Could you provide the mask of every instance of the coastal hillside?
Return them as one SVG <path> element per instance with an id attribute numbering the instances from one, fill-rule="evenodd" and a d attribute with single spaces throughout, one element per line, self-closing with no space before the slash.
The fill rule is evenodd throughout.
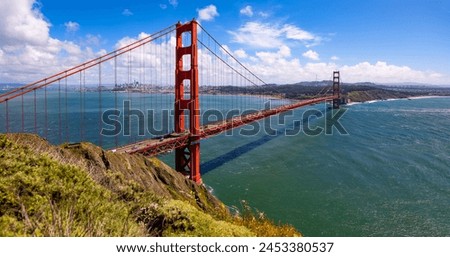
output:
<path id="1" fill-rule="evenodd" d="M 321 81 L 319 82 L 301 82 L 294 84 L 287 84 L 281 85 L 271 84 L 262 86 L 244 87 L 229 86 L 211 87 L 213 86 L 199 88 L 202 94 L 226 94 L 249 95 L 265 95 L 280 98 L 296 99 L 301 100 L 314 98 L 325 93 L 331 94 L 331 87 L 332 81 Z M 450 88 L 426 86 L 415 86 L 407 87 L 378 85 L 373 83 L 364 82 L 351 84 L 347 83 L 341 83 L 341 96 L 347 102 L 362 102 L 374 100 L 380 100 L 406 98 L 417 96 L 450 96 Z"/>
<path id="2" fill-rule="evenodd" d="M 419 95 L 411 92 L 403 92 L 384 89 L 376 88 L 368 88 L 362 89 L 354 88 L 348 89 L 350 88 L 343 87 L 343 95 L 347 100 L 349 102 L 364 102 L 374 100 L 398 99 L 403 98 Z"/>
<path id="3" fill-rule="evenodd" d="M 38 136 L 27 134 L 0 134 L 0 236 L 300 236 L 301 234 L 289 225 L 276 225 L 247 206 L 243 206 L 241 214 L 230 214 L 225 205 L 207 191 L 205 187 L 195 184 L 156 158 L 147 158 L 143 156 L 123 154 L 109 152 L 89 143 L 54 146 Z"/>

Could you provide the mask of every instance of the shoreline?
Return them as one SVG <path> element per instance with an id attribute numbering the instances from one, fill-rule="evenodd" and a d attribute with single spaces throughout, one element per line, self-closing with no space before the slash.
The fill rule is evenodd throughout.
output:
<path id="1" fill-rule="evenodd" d="M 410 96 L 412 97 L 398 98 L 392 98 L 384 99 L 372 100 L 361 102 L 352 102 L 345 104 L 345 106 L 349 106 L 363 104 L 369 104 L 378 102 L 389 101 L 408 100 L 428 99 L 437 98 L 450 98 L 450 96 Z"/>

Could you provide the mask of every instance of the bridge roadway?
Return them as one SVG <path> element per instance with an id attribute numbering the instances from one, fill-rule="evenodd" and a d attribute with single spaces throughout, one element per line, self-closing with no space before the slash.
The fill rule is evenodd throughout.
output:
<path id="1" fill-rule="evenodd" d="M 188 130 L 183 133 L 174 133 L 155 138 L 145 140 L 130 144 L 111 150 L 111 151 L 115 152 L 132 154 L 139 153 L 149 156 L 153 156 L 169 152 L 175 149 L 186 146 L 193 142 L 219 134 L 225 131 L 239 127 L 270 116 L 301 107 L 325 101 L 330 101 L 337 98 L 337 96 L 328 96 L 326 97 L 322 97 L 306 100 L 299 101 L 294 103 L 277 107 L 272 109 L 264 110 L 245 115 L 233 117 L 233 118 L 208 124 L 201 127 L 199 135 L 191 135 Z"/>

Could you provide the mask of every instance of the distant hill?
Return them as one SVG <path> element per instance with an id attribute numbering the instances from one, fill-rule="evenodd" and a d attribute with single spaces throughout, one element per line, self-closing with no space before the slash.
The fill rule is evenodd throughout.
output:
<path id="1" fill-rule="evenodd" d="M 229 86 L 209 86 L 200 88 L 200 92 L 206 94 L 230 94 L 253 95 L 264 95 L 292 99 L 310 99 L 326 93 L 331 93 L 331 89 L 332 81 L 326 80 L 321 81 L 312 81 L 300 82 L 292 84 L 270 84 L 262 86 L 243 87 Z M 450 96 L 450 88 L 426 86 L 392 86 L 381 85 L 369 82 L 361 82 L 357 83 L 341 83 L 341 93 L 342 97 L 349 101 L 359 102 L 397 98 L 405 98 L 415 96 L 428 96 L 432 95 L 441 96 Z"/>

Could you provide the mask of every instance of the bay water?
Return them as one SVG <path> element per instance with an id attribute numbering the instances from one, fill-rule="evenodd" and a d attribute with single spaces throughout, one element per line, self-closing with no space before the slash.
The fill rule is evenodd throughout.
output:
<path id="1" fill-rule="evenodd" d="M 301 133 L 295 136 L 268 136 L 262 135 L 249 138 L 237 135 L 232 137 L 219 136 L 202 143 L 204 175 L 202 180 L 213 189 L 215 194 L 228 205 L 240 207 L 242 199 L 273 220 L 292 224 L 307 236 L 450 236 L 450 98 L 430 98 L 426 99 L 383 101 L 344 106 L 346 113 L 338 120 L 349 134 L 341 135 L 335 129 L 332 135 L 321 134 L 316 136 L 309 136 Z M 287 128 L 294 128 L 293 121 L 298 120 L 304 110 L 298 109 L 286 123 Z M 318 126 L 324 126 L 327 117 L 313 121 Z"/>
<path id="2" fill-rule="evenodd" d="M 344 106 L 345 113 L 338 121 L 346 133 L 329 126 L 333 117 L 323 103 L 298 109 L 285 115 L 269 118 L 202 141 L 201 146 L 201 166 L 203 183 L 232 210 L 239 210 L 243 201 L 276 222 L 292 224 L 306 236 L 450 236 L 450 98 L 426 98 L 422 99 L 371 102 Z M 67 134 L 77 137 L 81 128 L 97 127 L 99 116 L 96 93 L 85 93 L 83 105 L 75 106 L 80 93 L 70 91 L 61 103 L 61 92 L 54 91 L 47 94 L 47 113 L 44 120 L 42 103 L 38 104 L 37 109 L 41 116 L 37 121 L 39 135 L 46 134 L 51 142 L 57 143 L 69 135 L 51 128 L 56 126 L 76 130 Z M 32 97 L 26 97 L 23 104 L 18 101 L 9 105 L 9 131 L 17 131 L 23 126 L 25 132 L 35 132 Z M 244 103 L 251 108 L 260 109 L 261 98 L 236 96 L 202 96 L 203 108 L 230 109 L 233 103 L 238 105 Z M 162 108 L 158 100 L 165 102 L 164 108 L 171 109 L 173 95 L 146 96 L 149 103 L 156 102 L 154 107 L 148 104 L 146 108 Z M 85 129 L 78 139 L 99 143 L 97 129 Z M 112 108 L 118 94 L 104 93 L 102 97 L 102 105 L 105 109 Z M 315 131 L 322 131 L 315 136 L 305 132 L 300 124 L 306 124 Z M 159 157 L 170 165 L 173 165 L 173 153 Z M 119 138 L 115 143 L 122 144 L 137 139 L 130 136 Z M 104 148 L 114 148 L 114 141 L 107 138 L 102 141 Z M 20 121 L 22 104 L 25 111 L 24 124 Z M 285 104 L 286 100 L 272 100 L 274 105 Z M 169 119 L 167 132 L 172 130 L 173 124 Z M 119 95 L 119 103 L 129 96 Z M 4 105 L 0 116 L 7 114 Z M 141 98 L 135 98 L 140 101 L 139 108 L 143 108 Z M 208 102 L 214 103 L 219 106 L 208 106 Z M 77 122 L 82 115 L 83 123 Z M 45 134 L 42 127 L 47 127 Z M 6 130 L 2 125 L 1 132 Z"/>

